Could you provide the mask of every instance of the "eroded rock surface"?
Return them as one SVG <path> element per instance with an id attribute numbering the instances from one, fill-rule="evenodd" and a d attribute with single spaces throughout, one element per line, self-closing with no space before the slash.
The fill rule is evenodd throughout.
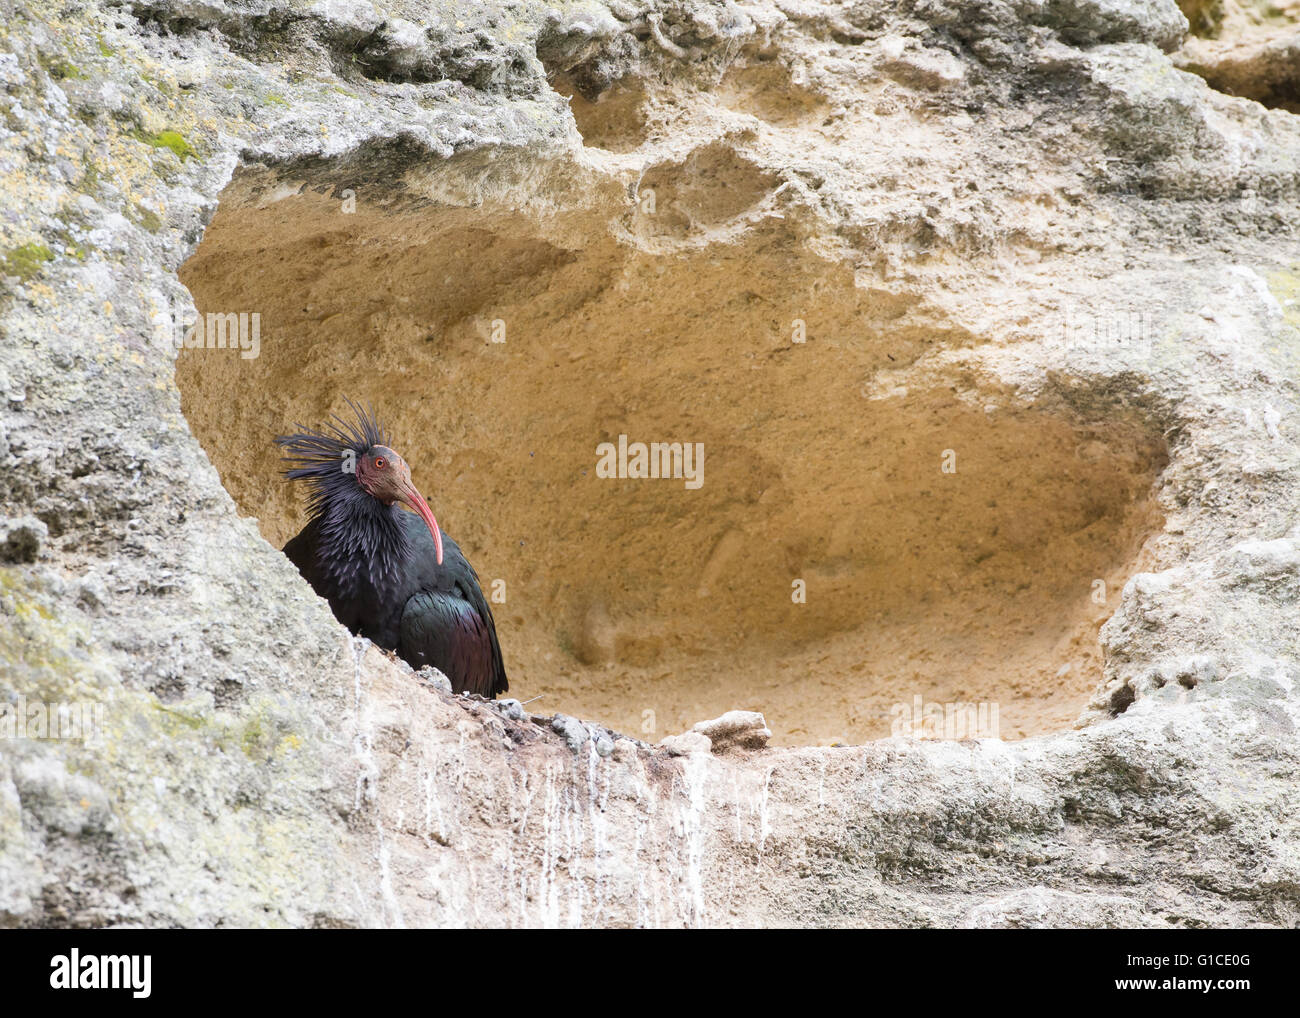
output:
<path id="1" fill-rule="evenodd" d="M 676 2 L 410 4 L 151 1 L 79 6 L 7 2 L 0 44 L 0 323 L 0 516 L 9 520 L 0 577 L 0 697 L 17 704 L 98 704 L 102 719 L 89 740 L 0 739 L 0 923 L 11 925 L 1293 925 L 1300 920 L 1297 365 L 1300 360 L 1300 116 L 1223 92 L 1186 44 L 1187 18 L 1172 0 L 954 3 Z M 275 480 L 271 432 L 338 408 L 343 392 L 409 405 L 407 458 L 448 479 L 439 498 L 487 575 L 511 581 L 501 625 L 519 696 L 572 726 L 449 696 L 341 630 L 276 548 L 297 509 Z M 579 488 L 602 427 L 657 437 L 684 418 L 710 451 L 699 502 L 660 489 Z M 892 704 L 926 698 L 999 701 L 1013 741 L 886 738 Z M 651 747 L 656 737 L 733 709 L 762 710 L 781 748 L 675 755 Z M 264 313 L 260 348 L 174 351 L 174 320 L 190 318 L 199 311 Z M 551 577 L 568 550 L 591 596 L 574 600 Z M 651 692 L 665 673 L 691 679 L 656 713 Z M 607 550 L 610 532 L 640 541 L 624 560 Z M 487 412 L 456 411 L 448 391 Z"/>

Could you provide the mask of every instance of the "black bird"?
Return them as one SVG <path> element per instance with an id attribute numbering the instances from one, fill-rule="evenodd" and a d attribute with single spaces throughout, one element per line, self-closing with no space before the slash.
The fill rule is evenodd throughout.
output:
<path id="1" fill-rule="evenodd" d="M 467 691 L 491 698 L 509 689 L 492 615 L 475 572 L 451 537 L 444 538 L 427 503 L 413 485 L 409 466 L 394 449 L 373 411 L 346 400 L 358 419 L 355 425 L 336 416 L 321 430 L 308 429 L 274 439 L 285 453 L 285 477 L 309 483 L 308 524 L 282 549 L 318 594 L 327 600 L 337 619 L 352 631 L 401 656 L 415 669 L 431 664 L 449 677 L 454 692 Z M 415 513 L 401 511 L 399 503 Z"/>

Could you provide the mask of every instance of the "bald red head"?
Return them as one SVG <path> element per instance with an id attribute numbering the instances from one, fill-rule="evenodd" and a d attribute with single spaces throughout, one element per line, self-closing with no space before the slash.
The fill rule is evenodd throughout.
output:
<path id="1" fill-rule="evenodd" d="M 440 529 L 425 499 L 413 485 L 409 466 L 399 454 L 387 446 L 375 445 L 357 459 L 356 480 L 366 492 L 388 506 L 399 502 L 419 515 L 428 527 L 435 544 L 437 564 L 443 563 L 443 545 Z"/>

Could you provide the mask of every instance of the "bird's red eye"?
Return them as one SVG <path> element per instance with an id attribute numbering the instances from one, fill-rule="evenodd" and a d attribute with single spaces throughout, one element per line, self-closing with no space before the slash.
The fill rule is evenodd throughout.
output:
<path id="1" fill-rule="evenodd" d="M 382 469 L 386 466 L 386 461 L 381 457 L 375 458 L 374 464 L 377 469 Z"/>

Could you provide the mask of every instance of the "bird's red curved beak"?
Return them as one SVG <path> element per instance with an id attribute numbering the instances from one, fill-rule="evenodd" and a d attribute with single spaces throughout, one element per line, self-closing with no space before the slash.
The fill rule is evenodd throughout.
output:
<path id="1" fill-rule="evenodd" d="M 398 496 L 398 500 L 421 517 L 427 526 L 434 540 L 436 552 L 436 558 L 439 565 L 443 564 L 443 544 L 440 529 L 426 501 L 410 482 L 401 486 Z"/>

